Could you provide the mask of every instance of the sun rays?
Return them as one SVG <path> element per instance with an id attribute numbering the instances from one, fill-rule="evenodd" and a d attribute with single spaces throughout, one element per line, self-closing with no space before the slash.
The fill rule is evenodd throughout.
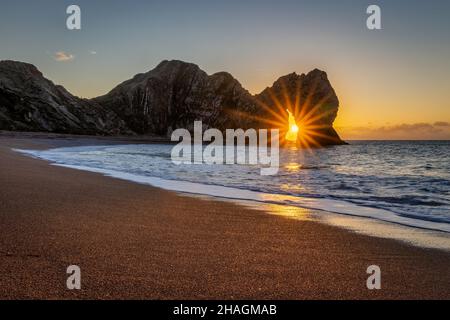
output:
<path id="1" fill-rule="evenodd" d="M 264 110 L 265 117 L 258 116 L 253 118 L 257 119 L 271 128 L 280 128 L 280 145 L 290 145 L 295 144 L 304 148 L 315 148 L 332 142 L 336 142 L 336 138 L 333 134 L 333 130 L 327 118 L 335 116 L 336 111 L 334 108 L 328 109 L 326 105 L 330 98 L 330 93 L 317 101 L 315 95 L 317 87 L 317 83 L 310 87 L 306 96 L 302 94 L 301 82 L 297 81 L 294 92 L 290 91 L 284 82 L 281 83 L 281 97 L 276 95 L 271 88 L 268 92 L 271 101 L 258 101 L 259 106 Z"/>
<path id="2" fill-rule="evenodd" d="M 344 144 L 332 126 L 333 122 L 336 117 L 339 103 L 333 89 L 319 77 L 307 81 L 296 75 L 287 76 L 280 79 L 272 87 L 265 90 L 260 94 L 253 96 L 256 105 L 245 111 L 227 107 L 228 112 L 241 121 L 244 128 L 271 129 L 279 129 L 279 146 L 298 147 L 304 149 L 311 149 L 329 145 Z"/>

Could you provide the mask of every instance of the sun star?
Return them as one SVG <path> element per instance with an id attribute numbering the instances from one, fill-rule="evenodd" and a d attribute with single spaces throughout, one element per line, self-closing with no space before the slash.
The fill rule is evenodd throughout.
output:
<path id="1" fill-rule="evenodd" d="M 289 120 L 289 129 L 286 134 L 285 138 L 287 141 L 296 142 L 298 137 L 299 128 L 296 123 L 295 120 L 295 118 L 289 110 L 287 108 L 287 110 L 289 117 L 288 122 Z"/>
<path id="2" fill-rule="evenodd" d="M 291 125 L 290 130 L 290 131 L 294 133 L 298 133 L 299 129 L 297 125 L 293 124 L 295 125 Z"/>

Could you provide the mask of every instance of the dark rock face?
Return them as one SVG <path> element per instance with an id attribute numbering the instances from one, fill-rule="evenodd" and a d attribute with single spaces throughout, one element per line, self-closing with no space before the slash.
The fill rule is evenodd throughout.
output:
<path id="1" fill-rule="evenodd" d="M 252 96 L 230 74 L 223 72 L 209 76 L 196 65 L 179 61 L 163 61 L 156 68 L 145 74 L 138 74 L 134 78 L 119 85 L 106 95 L 93 100 L 99 104 L 116 112 L 122 117 L 133 131 L 141 134 L 150 132 L 162 135 L 168 135 L 177 128 L 183 128 L 192 129 L 194 121 L 202 120 L 205 127 L 212 127 L 222 129 L 246 126 L 245 119 L 237 115 L 237 111 L 244 112 L 251 112 L 255 106 Z"/>
<path id="2" fill-rule="evenodd" d="M 286 130 L 273 122 L 280 123 L 280 116 L 284 119 L 288 118 L 287 108 L 293 114 L 300 129 L 304 131 L 305 140 L 302 142 L 312 146 L 318 146 L 340 144 L 344 144 L 333 127 L 333 123 L 337 115 L 339 105 L 339 101 L 334 90 L 329 81 L 325 72 L 316 69 L 306 74 L 299 75 L 295 73 L 289 74 L 280 78 L 274 83 L 272 87 L 266 89 L 255 97 L 260 107 L 258 112 L 259 118 L 267 119 L 271 122 L 264 127 L 278 127 L 282 132 Z"/>
<path id="3" fill-rule="evenodd" d="M 269 88 L 257 95 L 251 95 L 231 74 L 224 72 L 208 75 L 196 65 L 179 61 L 163 61 L 155 69 L 143 74 L 139 74 L 117 86 L 106 95 L 89 100 L 74 97 L 61 86 L 57 86 L 47 79 L 32 65 L 4 60 L 0 64 L 0 129 L 9 130 L 38 131 L 89 134 L 155 134 L 168 137 L 173 130 L 180 128 L 193 129 L 194 121 L 201 120 L 205 128 L 231 129 L 244 128 L 280 128 L 281 133 L 285 132 L 288 122 L 287 108 L 294 115 L 298 124 L 311 134 L 309 139 L 315 140 L 309 145 L 316 146 L 343 143 L 332 126 L 338 110 L 339 102 L 325 72 L 316 69 L 305 75 L 290 74 L 280 78 Z"/>
<path id="4" fill-rule="evenodd" d="M 267 88 L 261 93 L 254 96 L 242 87 L 240 83 L 229 74 L 224 72 L 214 74 L 209 76 L 196 65 L 178 61 L 163 61 L 156 68 L 145 74 L 138 74 L 134 78 L 119 85 L 106 95 L 93 99 L 97 103 L 114 111 L 137 133 L 155 133 L 161 135 L 168 135 L 177 128 L 192 129 L 194 120 L 202 120 L 205 129 L 211 127 L 223 130 L 227 128 L 279 128 L 282 133 L 286 130 L 288 114 L 285 109 L 289 108 L 300 124 L 305 116 L 311 133 L 312 145 L 342 144 L 343 143 L 332 126 L 338 110 L 339 102 L 325 72 L 316 69 L 305 75 L 290 74 L 277 80 L 271 88 Z"/>
<path id="5" fill-rule="evenodd" d="M 82 134 L 107 134 L 130 133 L 125 124 L 115 113 L 91 101 L 78 98 L 72 95 L 61 86 L 57 86 L 45 78 L 33 65 L 12 61 L 0 61 L 0 129 L 16 131 L 37 131 Z"/>

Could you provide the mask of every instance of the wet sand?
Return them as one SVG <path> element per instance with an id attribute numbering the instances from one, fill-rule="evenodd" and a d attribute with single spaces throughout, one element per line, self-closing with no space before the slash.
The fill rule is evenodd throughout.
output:
<path id="1" fill-rule="evenodd" d="M 60 167 L 13 152 L 11 148 L 42 148 L 100 143 L 122 143 L 126 140 L 114 140 L 44 135 L 2 134 L 0 140 L 0 299 L 433 299 L 450 299 L 450 252 L 414 247 L 397 241 L 370 237 L 311 221 L 299 221 L 269 214 L 227 202 L 200 199 L 104 176 Z M 70 265 L 80 265 L 82 289 L 78 292 L 66 289 L 66 268 Z M 379 265 L 382 272 L 382 290 L 368 290 L 366 286 L 366 270 L 369 265 Z"/>

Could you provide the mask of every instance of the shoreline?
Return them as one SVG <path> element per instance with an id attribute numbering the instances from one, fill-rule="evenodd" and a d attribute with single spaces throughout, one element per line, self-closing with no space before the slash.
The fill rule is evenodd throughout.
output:
<path id="1" fill-rule="evenodd" d="M 129 299 L 133 298 L 174 299 L 321 299 L 423 298 L 450 299 L 449 254 L 441 251 L 414 247 L 392 240 L 363 235 L 308 219 L 314 210 L 302 209 L 305 219 L 288 219 L 224 201 L 201 199 L 92 173 L 54 166 L 42 160 L 33 159 L 10 151 L 11 147 L 35 149 L 79 145 L 87 142 L 81 137 L 66 139 L 56 138 L 5 137 L 0 135 L 1 164 L 4 169 L 0 177 L 2 185 L 9 187 L 1 193 L 2 207 L 0 230 L 4 236 L 1 241 L 0 270 L 0 299 L 28 298 L 35 299 L 74 298 Z M 82 267 L 87 284 L 79 293 L 65 290 L 65 266 L 78 261 Z M 372 291 L 365 288 L 366 266 L 379 263 L 383 273 L 383 289 Z M 102 139 L 102 143 L 119 143 L 115 140 Z"/>
<path id="2" fill-rule="evenodd" d="M 232 188 L 173 180 L 165 180 L 160 178 L 136 176 L 126 173 L 80 166 L 60 164 L 26 153 L 27 150 L 14 150 L 14 151 L 36 159 L 45 161 L 52 165 L 77 170 L 99 174 L 103 176 L 139 184 L 149 186 L 183 195 L 208 199 L 214 201 L 228 201 L 238 205 L 244 206 L 270 214 L 276 214 L 293 219 L 301 219 L 305 210 L 310 212 L 310 220 L 339 227 L 346 231 L 357 232 L 374 237 L 392 239 L 422 248 L 438 249 L 450 252 L 450 236 L 448 232 L 423 226 L 410 225 L 359 214 L 355 211 L 366 208 L 356 206 L 351 213 L 345 212 L 335 212 L 330 210 L 298 205 L 280 203 L 235 196 L 226 196 L 226 190 L 231 189 L 233 194 L 241 190 Z M 261 193 L 262 197 L 267 196 L 279 197 L 284 195 L 276 194 L 267 194 Z M 307 201 L 311 198 L 297 197 L 301 201 Z M 198 186 L 202 187 L 203 192 L 198 190 Z M 252 191 L 242 190 L 247 193 Z M 216 192 L 210 192 L 212 188 Z M 180 184 L 185 186 L 179 188 Z M 210 191 L 205 191 L 206 187 Z M 218 194 L 223 191 L 222 195 Z"/>
<path id="3" fill-rule="evenodd" d="M 442 222 L 430 220 L 422 220 L 399 216 L 387 210 L 374 207 L 357 205 L 348 201 L 323 198 L 314 198 L 306 196 L 299 196 L 277 193 L 268 193 L 233 187 L 178 180 L 169 180 L 155 176 L 137 175 L 123 171 L 118 171 L 87 166 L 80 164 L 68 164 L 54 156 L 45 154 L 45 150 L 34 150 L 12 149 L 18 153 L 49 162 L 53 165 L 78 170 L 101 174 L 105 176 L 175 192 L 192 196 L 202 196 L 217 201 L 229 201 L 259 210 L 262 206 L 267 213 L 289 211 L 288 215 L 281 215 L 296 219 L 305 209 L 312 211 L 315 221 L 340 227 L 346 230 L 381 238 L 392 239 L 423 248 L 439 249 L 450 252 L 450 226 Z M 111 140 L 88 140 L 95 145 L 88 145 L 82 140 L 76 143 L 74 147 L 98 147 L 103 148 L 117 143 L 121 146 L 142 144 L 142 137 L 135 141 Z M 153 144 L 166 143 L 159 140 L 155 143 L 150 140 L 146 144 Z M 273 208 L 274 206 L 287 207 L 283 210 Z M 294 214 L 295 210 L 299 214 Z"/>

